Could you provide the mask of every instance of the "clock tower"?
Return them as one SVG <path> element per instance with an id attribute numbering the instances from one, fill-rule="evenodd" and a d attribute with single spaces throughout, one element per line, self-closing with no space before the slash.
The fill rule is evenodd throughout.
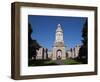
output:
<path id="1" fill-rule="evenodd" d="M 66 59 L 66 53 L 64 44 L 63 35 L 63 31 L 60 24 L 58 24 L 57 27 L 55 35 L 55 39 L 53 47 L 53 51 L 52 60 L 58 60 L 56 59 L 60 60 L 59 59 L 63 60 Z"/>

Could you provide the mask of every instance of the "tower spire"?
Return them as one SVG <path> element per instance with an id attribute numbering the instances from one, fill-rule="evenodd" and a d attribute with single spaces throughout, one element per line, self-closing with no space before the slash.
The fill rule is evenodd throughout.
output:
<path id="1" fill-rule="evenodd" d="M 56 32 L 63 32 L 61 26 L 61 24 L 58 24 L 57 27 Z"/>
<path id="2" fill-rule="evenodd" d="M 57 27 L 55 35 L 55 41 L 53 47 L 53 54 L 52 59 L 55 60 L 60 58 L 61 59 L 66 59 L 66 53 L 63 39 L 63 31 L 60 24 L 57 24 Z"/>
<path id="3" fill-rule="evenodd" d="M 60 23 L 59 25 L 58 23 L 57 27 L 61 27 Z"/>
<path id="4" fill-rule="evenodd" d="M 64 42 L 63 39 L 63 32 L 61 28 L 61 25 L 59 24 L 58 23 L 55 36 L 56 38 L 55 37 L 55 42 Z"/>

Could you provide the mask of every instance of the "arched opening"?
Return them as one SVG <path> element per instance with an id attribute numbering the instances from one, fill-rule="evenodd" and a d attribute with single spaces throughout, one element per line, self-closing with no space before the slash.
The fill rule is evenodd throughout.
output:
<path id="1" fill-rule="evenodd" d="M 56 54 L 56 58 L 57 60 L 61 60 L 62 58 L 62 52 L 59 48 L 59 50 L 57 50 Z"/>

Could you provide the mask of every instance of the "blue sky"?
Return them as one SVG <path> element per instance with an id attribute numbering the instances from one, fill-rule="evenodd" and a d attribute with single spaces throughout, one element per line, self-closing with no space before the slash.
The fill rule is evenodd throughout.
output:
<path id="1" fill-rule="evenodd" d="M 85 17 L 70 17 L 54 16 L 41 16 L 33 15 L 29 15 L 28 18 L 28 22 L 31 24 L 33 32 L 32 31 L 32 36 L 31 34 L 32 39 L 36 39 L 39 44 L 45 48 L 49 48 L 47 49 L 51 50 L 55 40 L 55 32 L 58 24 L 62 24 L 61 25 L 63 31 L 64 43 L 67 47 L 67 48 L 71 48 L 78 44 L 81 44 L 82 37 L 81 36 L 82 32 L 81 32 L 86 19 Z"/>

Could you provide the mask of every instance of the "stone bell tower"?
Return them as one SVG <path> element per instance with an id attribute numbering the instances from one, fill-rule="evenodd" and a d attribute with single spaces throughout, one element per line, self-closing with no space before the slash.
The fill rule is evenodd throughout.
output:
<path id="1" fill-rule="evenodd" d="M 57 27 L 55 35 L 55 41 L 53 47 L 53 51 L 52 60 L 55 60 L 59 59 L 63 60 L 66 59 L 66 55 L 64 43 L 63 36 L 63 31 L 60 24 L 58 24 Z"/>

